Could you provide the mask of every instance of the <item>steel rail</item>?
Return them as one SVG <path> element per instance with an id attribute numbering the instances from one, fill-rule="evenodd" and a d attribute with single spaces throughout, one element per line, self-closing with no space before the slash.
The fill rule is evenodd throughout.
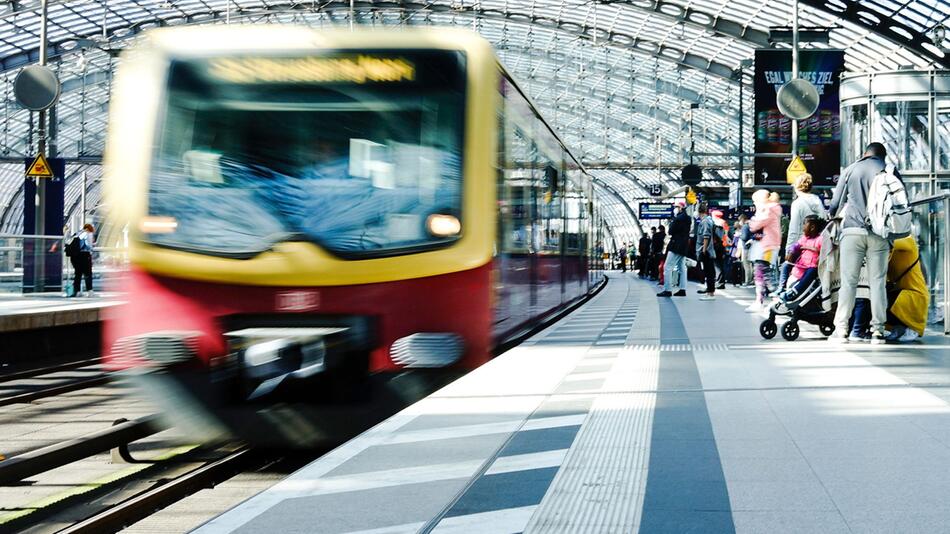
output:
<path id="1" fill-rule="evenodd" d="M 104 430 L 21 454 L 0 462 L 0 485 L 10 485 L 30 477 L 115 448 L 123 447 L 129 443 L 163 431 L 166 427 L 159 421 L 157 416 L 153 415 L 133 421 L 125 422 Z"/>
<path id="2" fill-rule="evenodd" d="M 107 532 L 115 532 L 151 515 L 158 510 L 183 499 L 204 488 L 213 486 L 230 478 L 239 472 L 250 456 L 250 448 L 243 447 L 223 458 L 213 461 L 185 474 L 146 491 L 82 521 L 59 531 L 58 534 L 101 534 Z"/>
<path id="3" fill-rule="evenodd" d="M 77 369 L 88 366 L 94 365 L 100 362 L 100 358 L 97 357 L 88 359 L 54 365 L 45 367 L 30 369 L 3 374 L 0 374 L 0 382 L 4 382 L 23 379 L 30 378 L 52 373 Z"/>
<path id="4" fill-rule="evenodd" d="M 66 393 L 105 384 L 110 381 L 110 376 L 106 374 L 101 374 L 91 378 L 75 381 L 64 384 L 18 394 L 7 397 L 0 398 L 0 407 L 16 404 L 21 404 L 28 403 L 33 401 Z"/>

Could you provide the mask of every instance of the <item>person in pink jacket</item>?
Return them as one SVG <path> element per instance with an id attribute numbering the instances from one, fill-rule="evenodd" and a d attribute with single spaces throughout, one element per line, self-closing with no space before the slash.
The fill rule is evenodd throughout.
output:
<path id="1" fill-rule="evenodd" d="M 781 230 L 781 220 L 782 208 L 778 202 L 770 201 L 770 194 L 768 190 L 761 189 L 755 192 L 752 197 L 757 212 L 749 222 L 750 231 L 761 236 L 752 245 L 750 252 L 751 259 L 755 266 L 754 275 L 756 296 L 755 300 L 745 311 L 752 313 L 759 312 L 765 308 L 765 300 L 769 293 L 774 292 L 773 263 L 780 249 L 782 237 Z"/>

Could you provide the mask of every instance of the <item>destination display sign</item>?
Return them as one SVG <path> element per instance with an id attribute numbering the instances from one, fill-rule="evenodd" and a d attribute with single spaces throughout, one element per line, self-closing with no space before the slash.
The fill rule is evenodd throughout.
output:
<path id="1" fill-rule="evenodd" d="M 669 219 L 673 217 L 673 204 L 652 202 L 641 202 L 639 205 L 639 217 L 641 220 L 652 219 Z"/>
<path id="2" fill-rule="evenodd" d="M 308 57 L 226 57 L 209 59 L 207 72 L 216 78 L 233 83 L 353 83 L 357 84 L 387 82 L 413 81 L 416 76 L 416 68 L 414 63 L 400 57 L 382 57 L 361 54 L 353 56 L 329 57 L 314 56 Z"/>

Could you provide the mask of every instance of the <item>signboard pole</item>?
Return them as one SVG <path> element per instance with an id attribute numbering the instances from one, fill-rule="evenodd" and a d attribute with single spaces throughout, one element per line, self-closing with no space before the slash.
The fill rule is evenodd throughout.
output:
<path id="1" fill-rule="evenodd" d="M 739 125 L 738 129 L 739 135 L 738 147 L 739 159 L 738 163 L 737 190 L 736 196 L 739 208 L 742 204 L 742 195 L 744 164 L 744 79 L 742 67 L 740 63 L 739 72 Z"/>
<path id="2" fill-rule="evenodd" d="M 37 193 L 34 229 L 35 235 L 46 235 L 45 221 L 46 217 L 46 179 L 36 178 Z M 40 238 L 33 248 L 34 256 L 34 292 L 43 292 L 45 288 L 45 257 L 46 243 Z M 45 66 L 47 62 L 47 36 L 48 0 L 41 0 L 39 47 L 39 55 L 38 62 L 40 66 Z M 37 152 L 41 155 L 46 155 L 46 137 L 47 115 L 45 110 L 39 110 L 38 115 L 38 143 Z"/>
<path id="3" fill-rule="evenodd" d="M 792 80 L 799 78 L 799 32 L 798 9 L 798 0 L 793 0 L 792 43 Z M 798 119 L 792 119 L 791 124 L 792 159 L 798 156 L 799 133 Z"/>

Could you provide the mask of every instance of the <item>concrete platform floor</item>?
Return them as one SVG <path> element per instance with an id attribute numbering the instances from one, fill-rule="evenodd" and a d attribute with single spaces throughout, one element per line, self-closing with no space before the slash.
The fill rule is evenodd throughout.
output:
<path id="1" fill-rule="evenodd" d="M 629 276 L 615 275 L 602 294 L 565 320 L 371 430 L 198 529 L 198 533 L 368 532 L 764 532 L 947 532 L 950 519 L 950 349 L 950 339 L 936 335 L 909 346 L 832 345 L 807 326 L 800 341 L 762 340 L 757 331 L 761 318 L 742 312 L 751 295 L 745 290 L 726 290 L 713 302 L 699 301 L 693 289 L 687 298 L 657 299 L 655 286 Z"/>

